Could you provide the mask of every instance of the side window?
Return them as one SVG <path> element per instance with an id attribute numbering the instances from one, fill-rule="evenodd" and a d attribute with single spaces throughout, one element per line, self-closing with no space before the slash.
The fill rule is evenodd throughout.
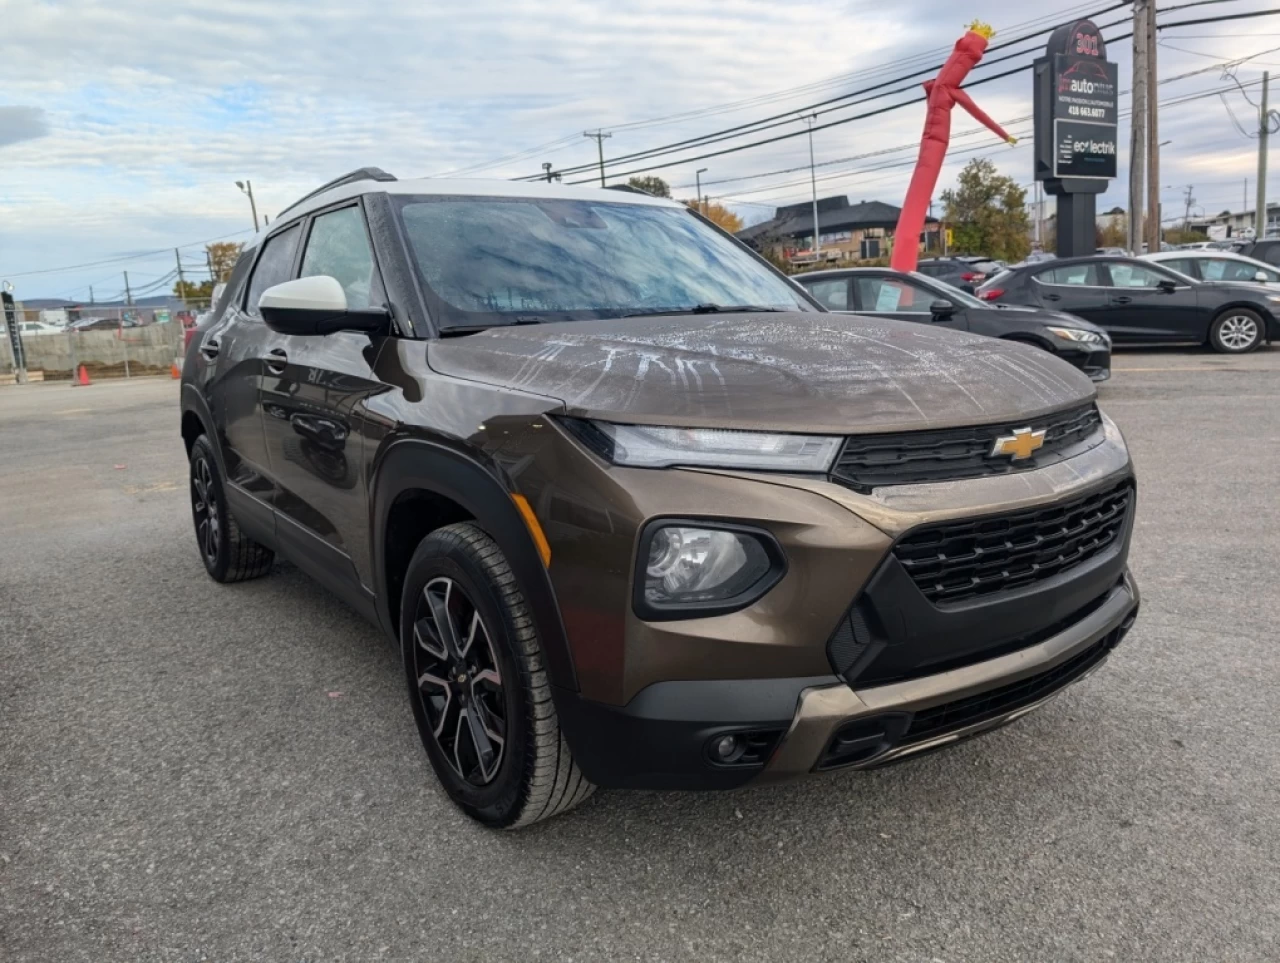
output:
<path id="1" fill-rule="evenodd" d="M 848 280 L 842 278 L 815 282 L 804 286 L 811 295 L 830 310 L 839 311 L 850 310 L 848 293 L 849 289 Z"/>
<path id="2" fill-rule="evenodd" d="M 1161 281 L 1172 280 L 1169 276 L 1151 268 L 1129 262 L 1113 262 L 1108 265 L 1113 287 L 1128 288 L 1155 288 Z"/>
<path id="3" fill-rule="evenodd" d="M 1097 263 L 1086 263 L 1065 266 L 1054 268 L 1037 275 L 1035 279 L 1042 283 L 1056 285 L 1091 286 L 1100 286 Z"/>
<path id="4" fill-rule="evenodd" d="M 1263 245 L 1261 256 L 1254 254 L 1252 256 L 1274 265 L 1280 265 L 1280 243 L 1270 243 Z"/>
<path id="5" fill-rule="evenodd" d="M 258 304 L 262 294 L 267 289 L 289 279 L 300 233 L 300 226 L 296 224 L 266 240 L 249 283 L 246 312 L 255 317 L 259 317 Z"/>
<path id="6" fill-rule="evenodd" d="M 334 277 L 343 286 L 350 309 L 370 308 L 374 266 L 373 257 L 365 228 L 363 214 L 358 206 L 350 206 L 321 215 L 314 219 L 303 258 L 300 277 L 326 275 Z"/>
<path id="7" fill-rule="evenodd" d="M 1187 258 L 1173 259 L 1164 260 L 1160 262 L 1172 270 L 1192 278 L 1217 279 L 1220 273 L 1220 267 L 1217 274 L 1213 273 L 1216 266 L 1222 262 Z"/>
<path id="8" fill-rule="evenodd" d="M 1256 280 L 1256 273 L 1261 272 L 1268 275 L 1269 280 L 1275 280 L 1275 272 L 1246 262 L 1227 259 L 1207 259 L 1200 262 L 1206 279 L 1214 280 L 1239 281 L 1252 282 Z"/>
<path id="9" fill-rule="evenodd" d="M 861 311 L 869 313 L 904 313 L 929 315 L 931 302 L 937 298 L 929 291 L 892 278 L 867 277 L 856 279 L 858 301 Z"/>

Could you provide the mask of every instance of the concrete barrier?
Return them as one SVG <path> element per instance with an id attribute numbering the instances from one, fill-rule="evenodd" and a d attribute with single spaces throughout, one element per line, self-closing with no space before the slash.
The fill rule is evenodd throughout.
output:
<path id="1" fill-rule="evenodd" d="M 28 336 L 23 339 L 28 372 L 42 371 L 46 380 L 67 380 L 73 378 L 80 365 L 85 365 L 91 378 L 136 376 L 168 373 L 175 359 L 182 355 L 183 329 L 181 323 L 173 322 L 116 330 L 100 330 Z M 6 342 L 0 349 L 0 369 L 11 368 L 12 360 Z"/>

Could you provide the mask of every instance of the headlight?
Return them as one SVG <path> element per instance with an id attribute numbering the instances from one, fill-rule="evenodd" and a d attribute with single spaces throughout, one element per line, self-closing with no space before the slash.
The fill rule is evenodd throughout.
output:
<path id="1" fill-rule="evenodd" d="M 785 568 L 780 549 L 768 534 L 737 526 L 703 527 L 687 522 L 657 522 L 648 527 L 641 538 L 635 604 L 640 617 L 653 620 L 696 617 L 736 610 L 759 598 L 780 579 Z"/>
<path id="2" fill-rule="evenodd" d="M 568 420 L 567 424 L 581 440 L 615 464 L 637 467 L 656 468 L 683 465 L 821 473 L 829 469 L 843 441 L 840 437 L 757 432 L 717 429 L 695 429 L 615 424 L 607 422 Z"/>
<path id="3" fill-rule="evenodd" d="M 1046 329 L 1053 334 L 1066 340 L 1083 343 L 1105 343 L 1105 337 L 1095 332 L 1082 329 L 1065 327 L 1049 327 Z"/>

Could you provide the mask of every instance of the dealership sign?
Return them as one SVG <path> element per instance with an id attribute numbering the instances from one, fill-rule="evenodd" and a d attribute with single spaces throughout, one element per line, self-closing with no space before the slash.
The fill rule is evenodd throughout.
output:
<path id="1" fill-rule="evenodd" d="M 1106 59 L 1104 42 L 1095 24 L 1085 19 L 1060 27 L 1051 36 L 1045 56 L 1036 62 L 1036 177 L 1042 180 L 1084 179 L 1103 180 L 1116 177 L 1118 72 L 1116 65 Z"/>

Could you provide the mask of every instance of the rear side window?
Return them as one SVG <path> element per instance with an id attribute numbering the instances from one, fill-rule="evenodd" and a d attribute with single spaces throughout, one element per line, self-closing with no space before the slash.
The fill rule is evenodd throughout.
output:
<path id="1" fill-rule="evenodd" d="M 266 240 L 250 281 L 246 306 L 247 312 L 254 316 L 259 316 L 258 304 L 262 294 L 266 289 L 290 279 L 291 270 L 298 243 L 300 231 L 300 226 L 296 224 Z"/>
<path id="2" fill-rule="evenodd" d="M 1274 265 L 1280 265 L 1280 244 L 1274 243 L 1265 243 L 1260 245 L 1261 253 L 1256 250 L 1250 255 L 1253 257 Z"/>
<path id="3" fill-rule="evenodd" d="M 1037 275 L 1037 280 L 1043 283 L 1055 285 L 1100 286 L 1097 263 L 1085 263 L 1054 268 Z"/>
<path id="4" fill-rule="evenodd" d="M 1203 277 L 1208 280 L 1244 281 L 1251 282 L 1256 281 L 1256 275 L 1260 272 L 1268 275 L 1268 279 L 1274 281 L 1276 277 L 1276 272 L 1246 262 L 1223 258 L 1205 259 L 1200 262 Z"/>
<path id="5" fill-rule="evenodd" d="M 845 278 L 814 282 L 804 285 L 811 295 L 830 310 L 843 311 L 850 309 L 848 294 L 848 282 Z"/>
<path id="6" fill-rule="evenodd" d="M 302 263 L 300 277 L 326 275 L 334 277 L 342 286 L 346 294 L 348 306 L 353 309 L 368 308 L 371 304 L 374 263 L 360 207 L 350 206 L 321 215 L 313 221 Z"/>

